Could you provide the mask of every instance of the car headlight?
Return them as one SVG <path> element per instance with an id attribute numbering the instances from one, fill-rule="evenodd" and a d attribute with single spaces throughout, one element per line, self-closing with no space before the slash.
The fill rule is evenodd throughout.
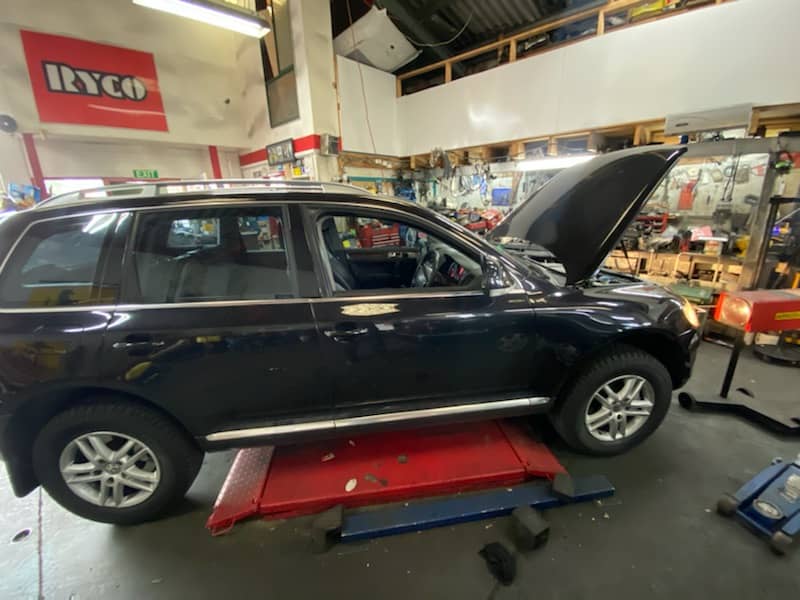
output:
<path id="1" fill-rule="evenodd" d="M 751 304 L 742 298 L 723 294 L 718 303 L 715 312 L 715 320 L 738 329 L 746 330 L 749 324 L 752 313 L 752 308 Z"/>
<path id="2" fill-rule="evenodd" d="M 682 308 L 683 315 L 692 327 L 699 330 L 700 325 L 700 321 L 696 311 L 693 305 L 688 301 L 684 300 Z"/>

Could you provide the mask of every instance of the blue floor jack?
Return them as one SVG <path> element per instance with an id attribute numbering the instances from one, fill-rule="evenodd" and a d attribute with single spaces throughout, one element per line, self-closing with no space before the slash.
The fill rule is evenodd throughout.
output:
<path id="1" fill-rule="evenodd" d="M 725 516 L 735 516 L 756 532 L 769 538 L 771 548 L 778 554 L 784 554 L 792 548 L 794 538 L 800 531 L 800 454 L 793 463 L 785 463 L 777 457 L 771 465 L 759 473 L 733 494 L 725 494 L 718 502 L 716 511 Z"/>

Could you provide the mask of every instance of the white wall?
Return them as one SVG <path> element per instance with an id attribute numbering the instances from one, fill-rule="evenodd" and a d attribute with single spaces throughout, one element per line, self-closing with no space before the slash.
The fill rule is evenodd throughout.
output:
<path id="1" fill-rule="evenodd" d="M 338 84 L 341 107 L 341 131 L 343 149 L 347 151 L 389 155 L 402 155 L 403 151 L 398 139 L 398 121 L 395 77 L 391 73 L 387 73 L 341 56 L 337 56 Z M 375 146 L 373 146 L 367 125 L 368 121 L 372 129 Z M 365 94 L 367 99 L 368 113 L 365 111 L 364 100 Z M 362 76 L 364 87 L 362 94 Z"/>
<path id="2" fill-rule="evenodd" d="M 329 4 L 327 0 L 291 0 L 288 5 L 293 39 L 294 69 L 296 81 L 299 118 L 272 128 L 269 118 L 260 52 L 257 45 L 252 48 L 241 48 L 237 56 L 236 67 L 243 81 L 244 101 L 243 117 L 246 124 L 248 139 L 248 149 L 252 150 L 291 138 L 298 138 L 317 133 L 339 134 L 334 79 L 332 37 Z"/>
<path id="3" fill-rule="evenodd" d="M 294 0 L 291 4 L 299 4 L 302 11 L 303 26 L 301 35 L 295 37 L 295 57 L 300 51 L 306 54 L 306 75 L 309 85 L 310 106 L 313 120 L 313 133 L 328 133 L 336 135 L 339 133 L 334 63 L 335 57 L 332 40 L 332 27 L 330 11 L 330 0 Z"/>
<path id="4" fill-rule="evenodd" d="M 26 184 L 31 183 L 31 177 L 25 157 L 21 136 L 0 133 L 0 177 L 6 187 L 9 183 Z"/>
<path id="5" fill-rule="evenodd" d="M 297 138 L 314 133 L 310 93 L 308 85 L 308 79 L 307 56 L 299 42 L 302 38 L 303 28 L 303 13 L 300 3 L 314 0 L 289 0 L 289 13 L 294 44 L 294 69 L 297 86 L 297 93 L 299 118 L 273 128 L 270 123 L 268 113 L 263 121 L 263 125 L 256 133 L 256 137 L 248 149 L 262 148 L 270 144 L 291 138 Z M 267 104 L 265 99 L 264 106 L 266 111 Z M 265 86 L 262 75 L 262 86 Z M 267 94 L 263 88 L 262 94 Z"/>
<path id="6" fill-rule="evenodd" d="M 219 158 L 222 177 L 227 178 L 243 178 L 242 169 L 239 162 L 239 151 L 227 151 L 219 150 Z"/>
<path id="7" fill-rule="evenodd" d="M 46 178 L 94 177 L 105 178 L 117 177 L 133 178 L 133 169 L 157 169 L 160 178 L 213 178 L 208 148 L 199 146 L 178 147 L 160 143 L 96 141 L 81 141 L 65 138 L 49 138 L 35 141 L 43 172 Z M 220 165 L 225 177 L 240 177 L 237 152 L 220 152 Z"/>
<path id="8" fill-rule="evenodd" d="M 0 113 L 10 114 L 16 118 L 22 131 L 126 139 L 149 140 L 183 144 L 216 145 L 233 148 L 247 148 L 249 144 L 242 108 L 245 86 L 234 64 L 241 43 L 254 46 L 255 42 L 222 29 L 135 5 L 129 0 L 3 0 L 0 4 L 0 96 Z M 20 28 L 73 37 L 153 53 L 169 129 L 165 132 L 47 123 L 40 123 L 30 85 L 19 33 Z"/>
<path id="9" fill-rule="evenodd" d="M 378 153 L 405 155 L 428 152 L 435 147 L 456 148 L 646 120 L 664 118 L 668 114 L 710 109 L 745 103 L 765 105 L 800 102 L 800 78 L 793 58 L 800 15 L 800 0 L 736 0 L 596 37 L 398 99 L 390 99 L 388 81 L 380 81 L 381 73 L 362 65 Z M 365 129 L 359 80 L 340 63 L 339 73 L 344 147 L 349 150 L 371 151 Z M 397 112 L 392 125 L 392 110 Z"/>

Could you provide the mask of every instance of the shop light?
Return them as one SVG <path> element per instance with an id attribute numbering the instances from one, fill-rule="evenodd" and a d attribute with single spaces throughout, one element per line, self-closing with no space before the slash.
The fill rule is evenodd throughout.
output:
<path id="1" fill-rule="evenodd" d="M 715 320 L 738 329 L 748 331 L 752 314 L 752 305 L 746 300 L 742 298 L 723 293 L 720 297 L 716 306 L 714 316 Z"/>
<path id="2" fill-rule="evenodd" d="M 256 15 L 247 13 L 232 6 L 230 8 L 219 3 L 202 0 L 133 0 L 134 4 L 158 10 L 211 25 L 234 31 L 251 37 L 260 38 L 266 35 L 270 30 L 268 24 L 260 19 Z"/>
<path id="3" fill-rule="evenodd" d="M 524 160 L 517 163 L 517 171 L 543 171 L 563 169 L 586 162 L 592 159 L 596 155 L 590 154 L 583 154 L 579 155 L 574 155 L 544 158 L 528 160 Z"/>
<path id="4" fill-rule="evenodd" d="M 682 312 L 684 316 L 691 326 L 695 329 L 700 329 L 700 321 L 696 310 L 694 306 L 688 301 L 684 299 L 683 301 Z"/>

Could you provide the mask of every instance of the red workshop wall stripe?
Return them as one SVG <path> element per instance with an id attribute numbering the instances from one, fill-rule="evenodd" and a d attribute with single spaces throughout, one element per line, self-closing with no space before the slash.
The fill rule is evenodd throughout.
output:
<path id="1" fill-rule="evenodd" d="M 321 148 L 321 137 L 317 134 L 312 134 L 299 138 L 293 139 L 293 149 L 296 154 Z M 239 156 L 240 166 L 245 166 L 261 162 L 267 161 L 268 158 L 266 148 L 262 148 Z"/>
<path id="2" fill-rule="evenodd" d="M 222 173 L 219 158 L 218 150 L 215 145 L 208 146 L 210 160 L 212 168 L 212 174 L 215 179 L 222 179 Z"/>
<path id="3" fill-rule="evenodd" d="M 294 139 L 293 144 L 294 152 L 297 153 L 321 148 L 321 142 L 320 135 L 313 134 L 303 137 Z"/>
<path id="4" fill-rule="evenodd" d="M 240 166 L 246 166 L 248 165 L 266 161 L 267 159 L 267 153 L 266 148 L 262 148 L 239 156 L 239 160 Z"/>
<path id="5" fill-rule="evenodd" d="M 36 186 L 40 188 L 42 200 L 48 196 L 45 185 L 43 173 L 32 133 L 23 133 L 22 136 L 25 150 L 32 172 L 32 183 Z"/>

